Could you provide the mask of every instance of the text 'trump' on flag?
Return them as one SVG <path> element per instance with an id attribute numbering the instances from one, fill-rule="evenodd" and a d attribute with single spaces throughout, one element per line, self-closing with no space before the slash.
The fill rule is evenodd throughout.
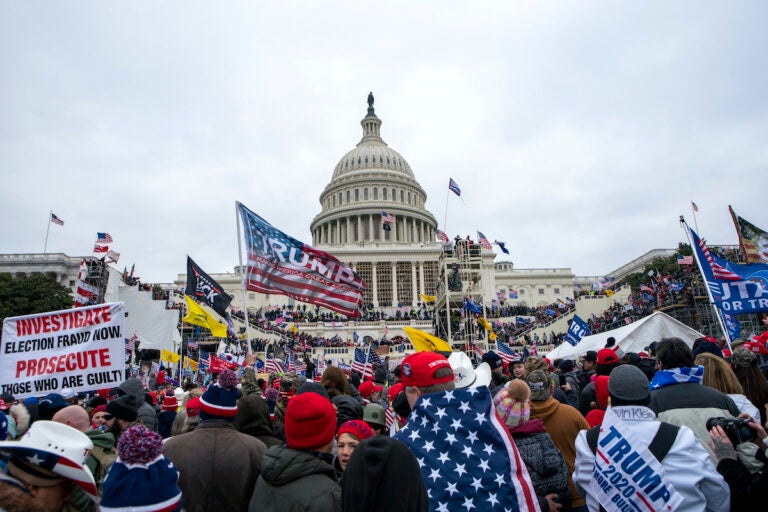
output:
<path id="1" fill-rule="evenodd" d="M 294 299 L 324 307 L 349 317 L 358 317 L 365 286 L 361 278 L 351 269 L 330 254 L 312 247 L 294 238 L 279 230 L 238 201 L 237 206 L 243 226 L 247 254 L 246 285 L 247 290 L 264 293 L 286 295 Z"/>

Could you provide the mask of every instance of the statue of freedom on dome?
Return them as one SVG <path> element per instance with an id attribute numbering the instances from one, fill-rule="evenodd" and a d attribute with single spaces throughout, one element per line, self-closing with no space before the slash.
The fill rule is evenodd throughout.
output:
<path id="1" fill-rule="evenodd" d="M 369 108 L 372 108 L 374 103 L 374 97 L 371 91 L 369 94 L 367 98 L 367 101 Z"/>

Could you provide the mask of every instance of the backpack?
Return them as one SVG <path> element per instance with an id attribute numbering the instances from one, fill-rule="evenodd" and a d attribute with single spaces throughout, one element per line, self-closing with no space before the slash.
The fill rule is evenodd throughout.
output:
<path id="1" fill-rule="evenodd" d="M 88 458 L 87 465 L 91 470 L 100 493 L 101 491 L 102 485 L 108 471 L 117 458 L 117 453 L 115 448 L 106 449 L 102 446 L 94 445 L 92 450 Z"/>
<path id="2" fill-rule="evenodd" d="M 672 447 L 676 439 L 679 430 L 679 426 L 664 422 L 660 422 L 659 428 L 648 446 L 649 450 L 660 463 Z M 586 436 L 587 443 L 593 455 L 596 454 L 597 446 L 599 435 L 600 426 L 595 426 L 587 431 Z M 601 504 L 600 508 L 601 512 L 605 510 Z"/>

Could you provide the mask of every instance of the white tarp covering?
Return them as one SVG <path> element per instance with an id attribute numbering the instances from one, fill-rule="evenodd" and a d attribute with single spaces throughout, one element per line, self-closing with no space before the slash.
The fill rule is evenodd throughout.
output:
<path id="1" fill-rule="evenodd" d="M 546 355 L 550 360 L 559 359 L 574 359 L 585 354 L 589 350 L 597 351 L 604 347 L 608 337 L 615 337 L 618 346 L 626 353 L 643 351 L 651 342 L 660 340 L 666 337 L 678 337 L 685 341 L 691 347 L 695 339 L 704 335 L 673 318 L 661 312 L 656 312 L 651 315 L 632 323 L 616 329 L 585 337 L 575 346 L 565 342 Z"/>
<path id="2" fill-rule="evenodd" d="M 121 282 L 122 274 L 114 269 L 110 268 L 110 275 L 106 294 L 111 302 L 124 302 L 127 314 L 124 324 L 125 337 L 130 338 L 135 334 L 140 342 L 139 349 L 147 349 L 166 350 L 176 353 L 181 340 L 181 336 L 178 330 L 179 310 L 173 309 L 166 309 L 166 300 L 153 300 L 151 291 L 139 291 L 139 286 L 128 286 Z"/>

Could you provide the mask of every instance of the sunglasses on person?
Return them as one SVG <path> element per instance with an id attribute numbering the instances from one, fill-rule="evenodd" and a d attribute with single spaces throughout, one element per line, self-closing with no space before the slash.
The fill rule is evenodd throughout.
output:
<path id="1" fill-rule="evenodd" d="M 107 421 L 111 420 L 112 419 L 116 417 L 112 414 L 106 413 L 103 415 L 103 419 Z"/>

